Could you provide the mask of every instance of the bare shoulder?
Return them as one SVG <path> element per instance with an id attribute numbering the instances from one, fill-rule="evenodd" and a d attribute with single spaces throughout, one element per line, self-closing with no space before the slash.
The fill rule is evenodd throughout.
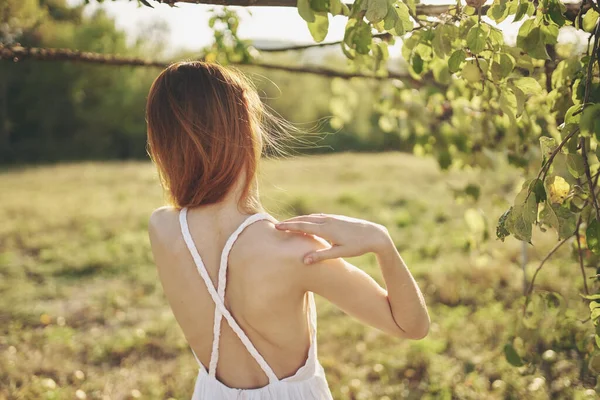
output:
<path id="1" fill-rule="evenodd" d="M 177 236 L 179 231 L 178 216 L 178 211 L 176 208 L 169 206 L 163 206 L 154 210 L 149 217 L 148 226 L 148 232 L 152 248 L 155 249 L 169 244 L 168 242 Z"/>
<path id="2" fill-rule="evenodd" d="M 276 229 L 272 221 L 263 220 L 256 223 L 251 235 L 247 235 L 244 241 L 248 251 L 254 251 L 256 256 L 262 259 L 268 259 L 281 268 L 292 268 L 303 264 L 303 259 L 306 254 L 313 251 L 329 247 L 329 245 L 324 239 L 311 235 L 288 231 L 283 231 Z"/>
<path id="3" fill-rule="evenodd" d="M 291 293 L 304 294 L 309 286 L 309 281 L 315 278 L 316 268 L 303 262 L 305 256 L 313 251 L 331 247 L 328 242 L 321 238 L 296 232 L 278 230 L 272 221 L 265 221 L 255 222 L 250 228 L 249 234 L 239 238 L 237 254 L 244 260 L 250 260 L 255 273 L 266 281 L 276 280 L 279 288 L 285 288 Z"/>
<path id="4" fill-rule="evenodd" d="M 149 218 L 149 227 L 157 227 L 171 219 L 174 215 L 178 213 L 178 211 L 176 208 L 169 206 L 163 206 L 154 210 L 151 214 Z"/>

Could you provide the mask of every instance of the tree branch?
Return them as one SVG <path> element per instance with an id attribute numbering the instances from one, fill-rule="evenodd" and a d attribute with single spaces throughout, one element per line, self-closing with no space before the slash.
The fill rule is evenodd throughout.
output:
<path id="1" fill-rule="evenodd" d="M 292 67 L 262 63 L 258 63 L 256 64 L 236 64 L 242 66 L 255 66 L 261 68 L 284 71 L 298 73 L 306 73 L 313 74 L 325 77 L 335 77 L 344 79 L 359 78 L 368 78 L 378 80 L 398 79 L 405 81 L 409 80 L 414 86 L 419 87 L 426 83 L 423 81 L 416 80 L 407 74 L 401 74 L 389 72 L 387 75 L 370 75 L 354 72 L 344 72 L 318 67 Z M 433 85 L 438 85 L 437 83 L 432 81 L 433 82 L 426 82 Z"/>
<path id="2" fill-rule="evenodd" d="M 594 41 L 590 55 L 590 59 L 588 63 L 587 69 L 586 84 L 585 91 L 582 108 L 582 113 L 585 108 L 589 100 L 593 74 L 593 67 L 595 63 L 596 53 L 596 49 L 598 49 L 598 45 L 600 38 L 600 20 L 596 25 L 595 31 L 590 38 L 590 40 L 593 35 Z"/>
<path id="3" fill-rule="evenodd" d="M 38 48 L 29 48 L 18 45 L 4 45 L 0 42 L 0 60 L 10 60 L 17 62 L 26 59 L 33 59 L 45 61 L 81 61 L 91 63 L 113 65 L 142 66 L 162 68 L 166 67 L 168 63 L 161 61 L 154 61 L 138 58 L 107 54 L 88 52 L 84 52 L 76 50 L 66 49 Z"/>
<path id="4" fill-rule="evenodd" d="M 227 6 L 257 7 L 297 7 L 297 0 L 153 0 L 157 3 L 167 4 L 173 6 L 181 3 L 200 4 Z M 416 9 L 416 15 L 423 15 L 434 16 L 447 13 L 451 9 L 456 8 L 456 4 L 417 4 Z M 587 9 L 591 7 L 588 2 L 578 3 L 565 3 L 566 8 L 565 17 L 573 22 L 581 7 Z M 486 14 L 491 5 L 483 5 L 481 9 L 482 14 Z M 351 7 L 353 3 L 345 3 Z"/>
<path id="5" fill-rule="evenodd" d="M 541 262 L 539 266 L 536 269 L 533 276 L 526 293 L 526 300 L 523 309 L 523 314 L 525 314 L 528 303 L 529 303 L 531 294 L 533 291 L 534 284 L 538 274 L 548 259 L 550 259 L 553 254 L 564 244 L 573 236 L 571 235 L 561 241 L 555 245 Z"/>
<path id="6" fill-rule="evenodd" d="M 261 52 L 281 52 L 290 51 L 307 50 L 305 49 L 324 47 L 338 45 L 342 43 L 341 39 L 340 41 L 329 42 L 323 43 L 314 43 L 302 45 L 294 45 L 286 47 L 268 48 L 255 48 Z M 382 33 L 373 35 L 373 38 L 379 38 L 385 41 L 389 41 L 393 37 L 390 33 Z"/>
<path id="7" fill-rule="evenodd" d="M 586 278 L 583 260 L 583 256 L 582 252 L 581 243 L 580 233 L 579 232 L 582 221 L 581 213 L 580 215 L 577 224 L 576 230 L 575 233 L 577 241 L 578 251 L 578 256 L 580 268 L 582 274 L 582 278 L 584 286 L 584 290 L 587 296 L 589 293 L 589 291 Z"/>
<path id="8" fill-rule="evenodd" d="M 599 6 L 595 4 L 593 0 L 587 0 L 587 2 L 590 6 L 592 8 L 597 12 L 600 13 L 600 7 L 597 7 Z"/>
<path id="9" fill-rule="evenodd" d="M 66 49 L 28 48 L 17 45 L 13 46 L 7 46 L 0 44 L 0 60 L 11 60 L 16 62 L 27 59 L 33 59 L 45 61 L 69 61 L 122 66 L 141 66 L 161 68 L 167 67 L 171 62 L 146 60 L 140 58 L 124 57 L 116 55 L 86 52 Z M 427 83 L 438 86 L 437 81 L 417 80 L 408 75 L 390 72 L 386 75 L 371 75 L 355 72 L 347 72 L 319 67 L 287 66 L 262 63 L 231 63 L 237 66 L 246 66 L 297 73 L 307 73 L 331 78 L 335 77 L 345 79 L 357 78 L 381 80 L 399 79 L 416 87 L 420 87 Z"/>
<path id="10" fill-rule="evenodd" d="M 590 190 L 593 203 L 596 213 L 596 218 L 600 220 L 600 209 L 596 195 L 594 183 L 593 184 L 592 179 L 585 143 L 585 138 L 581 136 L 580 141 L 580 145 L 582 153 L 583 160 L 585 173 L 588 185 Z"/>

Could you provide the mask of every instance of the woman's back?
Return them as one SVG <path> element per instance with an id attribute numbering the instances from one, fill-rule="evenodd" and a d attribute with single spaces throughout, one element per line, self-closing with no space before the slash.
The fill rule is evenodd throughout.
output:
<path id="1" fill-rule="evenodd" d="M 275 387 L 293 386 L 298 393 L 299 385 L 318 375 L 318 381 L 312 380 L 310 385 L 319 387 L 323 394 L 316 398 L 330 398 L 323 372 L 316 358 L 316 334 L 316 318 L 313 295 L 294 288 L 285 264 L 289 252 L 302 235 L 277 231 L 272 224 L 277 220 L 265 213 L 235 217 L 231 220 L 220 221 L 211 207 L 202 207 L 191 211 L 187 209 L 160 208 L 151 218 L 151 232 L 154 252 L 165 294 L 188 341 L 202 365 L 196 388 L 196 398 L 201 398 L 200 391 L 206 396 L 213 390 L 222 390 L 218 398 L 224 398 L 233 388 L 250 389 L 265 388 L 260 390 L 246 390 L 259 398 L 271 398 Z M 212 298 L 206 284 L 211 284 L 214 290 Z M 215 310 L 215 300 L 225 299 Z M 260 397 L 261 392 L 268 392 L 270 397 Z M 204 268 L 206 272 L 207 283 L 202 277 Z M 313 327 L 309 315 L 315 319 Z"/>

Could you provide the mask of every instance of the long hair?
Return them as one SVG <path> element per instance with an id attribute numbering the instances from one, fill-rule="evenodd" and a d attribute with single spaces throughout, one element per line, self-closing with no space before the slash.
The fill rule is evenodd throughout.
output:
<path id="1" fill-rule="evenodd" d="M 171 205 L 178 208 L 212 204 L 221 201 L 237 183 L 238 178 L 243 177 L 243 189 L 238 205 L 246 212 L 251 213 L 262 210 L 256 190 L 252 191 L 263 146 L 269 139 L 262 135 L 261 120 L 265 110 L 254 87 L 242 74 L 216 64 L 193 61 L 175 63 L 166 68 L 154 81 L 149 92 L 146 109 L 148 154 L 157 167 L 161 184 Z"/>

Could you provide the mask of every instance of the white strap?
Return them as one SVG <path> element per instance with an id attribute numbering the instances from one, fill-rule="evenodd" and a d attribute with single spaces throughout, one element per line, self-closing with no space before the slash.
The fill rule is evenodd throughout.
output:
<path id="1" fill-rule="evenodd" d="M 316 361 L 317 355 L 317 314 L 315 301 L 313 292 L 308 292 L 309 302 L 308 307 L 309 305 L 309 321 L 311 333 L 311 348 L 312 352 L 307 356 L 310 358 L 314 358 Z"/>
<path id="2" fill-rule="evenodd" d="M 180 211 L 179 217 L 182 234 L 187 247 L 191 254 L 196 265 L 198 271 L 204 281 L 208 291 L 215 305 L 215 313 L 218 311 L 223 315 L 233 331 L 238 337 L 252 357 L 254 358 L 268 378 L 270 383 L 277 382 L 278 378 L 264 359 L 258 352 L 242 329 L 237 323 L 225 306 L 222 299 L 220 298 L 211 281 L 205 266 L 192 239 L 187 222 L 187 207 L 183 207 Z"/>
<path id="3" fill-rule="evenodd" d="M 257 221 L 266 219 L 273 220 L 275 219 L 267 213 L 258 213 L 253 215 L 252 215 L 242 222 L 234 232 L 230 236 L 226 242 L 221 255 L 219 270 L 218 274 L 217 291 L 219 298 L 224 302 L 227 279 L 228 257 L 234 243 L 246 227 Z M 213 343 L 210 363 L 209 368 L 209 375 L 215 377 L 219 356 L 219 343 L 222 317 L 222 313 L 217 309 L 215 309 L 213 336 Z"/>

